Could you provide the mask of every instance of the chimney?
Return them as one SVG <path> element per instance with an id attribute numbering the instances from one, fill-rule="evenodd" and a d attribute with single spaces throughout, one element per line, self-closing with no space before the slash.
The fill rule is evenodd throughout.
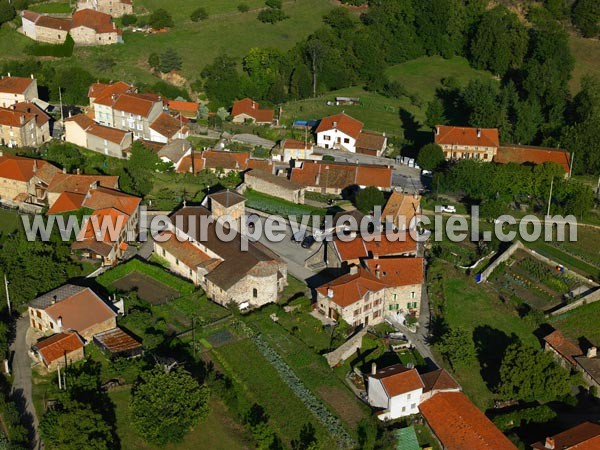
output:
<path id="1" fill-rule="evenodd" d="M 94 182 L 90 184 L 90 189 L 93 190 L 97 189 L 99 187 L 99 183 L 98 180 L 95 180 Z"/>
<path id="2" fill-rule="evenodd" d="M 257 105 L 255 101 L 252 101 L 252 109 L 256 109 L 257 107 Z"/>
<path id="3" fill-rule="evenodd" d="M 551 437 L 547 437 L 544 446 L 546 449 L 553 450 L 555 449 L 555 440 Z"/>
<path id="4" fill-rule="evenodd" d="M 337 123 L 335 120 L 333 123 L 333 128 L 337 128 Z"/>
<path id="5" fill-rule="evenodd" d="M 34 79 L 34 75 L 32 74 L 30 74 L 31 79 Z"/>
<path id="6" fill-rule="evenodd" d="M 350 267 L 350 273 L 351 275 L 355 275 L 358 274 L 358 266 L 356 265 L 354 265 Z"/>
<path id="7" fill-rule="evenodd" d="M 371 367 L 371 375 L 375 375 L 377 371 L 377 364 L 374 362 L 372 362 Z"/>
<path id="8" fill-rule="evenodd" d="M 33 164 L 32 170 L 34 174 L 35 173 L 36 173 L 38 168 L 37 167 L 37 160 L 34 159 Z"/>
<path id="9" fill-rule="evenodd" d="M 597 347 L 590 347 L 587 351 L 586 357 L 589 359 L 598 357 L 597 356 Z"/>
<path id="10" fill-rule="evenodd" d="M 333 290 L 334 289 L 328 288 L 327 291 L 327 297 L 329 298 L 333 298 L 334 295 Z"/>
<path id="11" fill-rule="evenodd" d="M 63 325 L 62 320 L 62 316 L 59 316 L 57 320 L 57 322 L 58 332 L 62 332 Z"/>
<path id="12" fill-rule="evenodd" d="M 51 301 L 52 304 L 55 304 L 57 300 L 57 295 L 54 295 Z"/>
<path id="13" fill-rule="evenodd" d="M 480 138 L 481 136 L 481 128 L 477 128 L 477 138 Z"/>

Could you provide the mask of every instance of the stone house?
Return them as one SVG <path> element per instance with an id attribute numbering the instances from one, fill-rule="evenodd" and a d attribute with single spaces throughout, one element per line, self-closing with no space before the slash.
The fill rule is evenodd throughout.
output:
<path id="1" fill-rule="evenodd" d="M 353 327 L 376 325 L 383 322 L 384 318 L 385 289 L 386 285 L 362 267 L 353 266 L 348 273 L 316 288 L 316 304 L 320 313 L 333 320 L 342 319 Z"/>
<path id="2" fill-rule="evenodd" d="M 110 121 L 104 125 L 127 131 L 131 131 L 135 140 L 139 139 L 152 140 L 151 124 L 162 114 L 163 110 L 162 100 L 158 97 L 155 98 L 141 94 L 122 94 L 114 97 L 110 110 L 111 116 Z"/>
<path id="3" fill-rule="evenodd" d="M 258 169 L 254 169 L 244 173 L 244 182 L 247 188 L 269 195 L 280 198 L 298 204 L 304 204 L 304 195 L 306 189 L 302 186 L 287 179 Z"/>
<path id="4" fill-rule="evenodd" d="M 557 363 L 567 370 L 570 370 L 576 368 L 577 364 L 575 357 L 584 354 L 584 353 L 579 344 L 568 338 L 557 329 L 543 338 L 544 342 L 544 350 L 552 354 Z"/>
<path id="5" fill-rule="evenodd" d="M 45 294 L 35 299 L 29 304 L 28 311 L 30 327 L 44 333 L 48 332 L 59 333 L 66 331 L 75 331 L 86 343 L 92 340 L 93 335 L 116 327 L 116 312 L 95 293 L 90 288 L 67 284 Z"/>
<path id="6" fill-rule="evenodd" d="M 31 158 L 12 156 L 5 156 L 0 154 L 0 203 L 4 204 L 11 207 L 16 207 L 28 209 L 37 212 L 49 202 L 48 195 L 49 186 L 52 180 L 61 170 L 46 161 Z M 34 206 L 38 208 L 25 208 L 28 205 Z"/>
<path id="7" fill-rule="evenodd" d="M 126 158 L 126 150 L 130 148 L 133 141 L 133 135 L 131 132 L 105 126 L 96 123 L 86 115 L 80 114 L 69 118 L 64 121 L 65 127 L 65 140 L 72 143 L 96 152 L 106 155 L 119 158 Z"/>
<path id="8" fill-rule="evenodd" d="M 600 390 L 600 357 L 598 357 L 597 348 L 595 347 L 589 347 L 585 354 L 580 356 L 576 356 L 575 358 L 577 365 L 577 369 L 582 373 L 584 381 L 589 385 L 595 387 Z"/>
<path id="9" fill-rule="evenodd" d="M 496 155 L 500 146 L 499 139 L 498 129 L 494 128 L 481 128 L 463 127 L 447 126 L 437 125 L 435 131 L 434 142 L 442 148 L 445 158 L 449 160 L 454 159 L 478 159 L 484 161 L 491 162 Z"/>
<path id="10" fill-rule="evenodd" d="M 20 77 L 12 77 L 9 73 L 8 76 L 2 76 L 0 79 L 0 107 L 7 108 L 15 104 L 23 102 L 30 102 L 33 100 L 38 98 L 38 92 L 37 81 L 32 74 L 30 78 Z"/>
<path id="11" fill-rule="evenodd" d="M 27 114 L 33 114 L 35 117 L 37 145 L 40 145 L 51 140 L 50 120 L 50 116 L 49 116 L 33 102 L 20 102 L 13 105 L 12 109 L 19 112 Z"/>
<path id="12" fill-rule="evenodd" d="M 24 35 L 36 41 L 54 44 L 62 44 L 64 43 L 71 28 L 72 22 L 70 19 L 60 18 L 41 14 L 24 9 L 21 13 L 22 24 L 21 31 Z"/>
<path id="13" fill-rule="evenodd" d="M 382 212 L 382 222 L 390 221 L 394 229 L 399 231 L 412 230 L 416 229 L 416 222 L 412 223 L 422 214 L 422 209 L 420 203 L 422 197 L 417 194 L 412 195 L 394 191 L 389 198 Z"/>
<path id="14" fill-rule="evenodd" d="M 36 114 L 17 111 L 11 108 L 0 108 L 0 145 L 11 148 L 28 147 L 35 147 L 41 144 L 37 134 Z"/>
<path id="15" fill-rule="evenodd" d="M 397 364 L 378 371 L 374 364 L 371 373 L 368 378 L 368 394 L 369 404 L 373 407 L 382 409 L 376 416 L 381 420 L 391 420 L 419 413 L 418 412 L 418 406 L 423 393 L 424 384 L 418 372 L 415 368 L 410 369 L 400 364 Z"/>
<path id="16" fill-rule="evenodd" d="M 246 98 L 235 102 L 234 101 L 231 113 L 233 123 L 241 123 L 250 122 L 259 125 L 271 125 L 274 120 L 274 109 L 261 109 L 258 103 L 249 98 Z"/>
<path id="17" fill-rule="evenodd" d="M 112 16 L 113 17 L 121 17 L 126 14 L 133 14 L 133 5 L 131 0 L 90 0 L 86 1 L 78 2 L 77 7 L 79 9 L 92 9 Z"/>
<path id="18" fill-rule="evenodd" d="M 60 367 L 65 367 L 73 363 L 84 359 L 84 343 L 77 333 L 73 332 L 60 332 L 42 340 L 33 345 L 31 348 L 35 358 L 43 364 L 49 372 L 54 372 Z"/>
<path id="19" fill-rule="evenodd" d="M 307 143 L 291 139 L 286 139 L 280 143 L 280 147 L 277 153 L 281 155 L 281 161 L 286 163 L 292 160 L 305 160 L 310 159 L 321 160 L 323 155 L 314 154 L 314 147 L 312 143 Z"/>
<path id="20" fill-rule="evenodd" d="M 243 217 L 244 202 L 235 200 L 239 194 L 224 192 L 210 195 L 210 210 L 204 207 L 185 207 L 172 215 L 169 229 L 161 234 L 154 242 L 154 252 L 168 262 L 170 270 L 192 281 L 203 288 L 210 299 L 224 306 L 234 302 L 243 309 L 250 307 L 259 307 L 265 304 L 276 302 L 287 281 L 287 269 L 285 263 L 275 254 L 258 242 L 247 242 L 247 251 L 242 248 L 242 237 L 236 229 L 217 225 L 223 214 Z M 221 230 L 231 235 L 229 239 L 222 239 Z"/>
<path id="21" fill-rule="evenodd" d="M 150 140 L 153 142 L 164 143 L 168 143 L 176 139 L 186 139 L 189 134 L 189 129 L 178 120 L 163 111 L 150 125 Z"/>
<path id="22" fill-rule="evenodd" d="M 398 314 L 404 316 L 408 313 L 418 317 L 420 313 L 421 300 L 422 294 L 422 286 L 424 279 L 424 258 L 402 257 L 379 258 L 375 258 L 363 260 L 364 267 L 379 280 L 386 285 L 385 296 L 385 309 L 387 314 Z"/>
<path id="23" fill-rule="evenodd" d="M 60 172 L 53 176 L 47 188 L 48 194 L 48 204 L 51 208 L 57 208 L 56 213 L 76 210 L 80 207 L 90 190 L 98 187 L 102 187 L 117 191 L 119 186 L 118 184 L 119 176 L 91 175 L 84 175 L 79 173 L 73 174 L 69 174 L 65 172 Z M 75 194 L 81 197 L 81 202 L 74 209 L 59 209 L 60 204 L 66 193 L 71 194 Z"/>

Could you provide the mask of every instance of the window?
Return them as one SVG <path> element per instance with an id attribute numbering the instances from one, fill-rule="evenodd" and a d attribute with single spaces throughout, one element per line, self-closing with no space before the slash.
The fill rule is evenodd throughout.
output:
<path id="1" fill-rule="evenodd" d="M 332 138 L 328 135 L 324 135 L 324 140 L 326 141 L 330 141 L 331 139 Z"/>
<path id="2" fill-rule="evenodd" d="M 405 412 L 406 411 L 406 407 L 402 407 L 402 412 Z"/>
<path id="3" fill-rule="evenodd" d="M 412 302 L 408 302 L 407 305 L 407 309 L 411 309 Z"/>
<path id="4" fill-rule="evenodd" d="M 411 410 L 414 410 L 416 408 L 416 404 L 414 403 L 412 404 L 411 405 Z"/>
<path id="5" fill-rule="evenodd" d="M 366 304 L 368 305 L 365 305 L 363 309 L 365 311 L 369 311 L 367 310 L 371 309 L 371 304 Z"/>
<path id="6" fill-rule="evenodd" d="M 415 297 L 415 293 L 413 290 L 411 293 L 411 297 L 409 297 L 414 299 Z"/>
<path id="7" fill-rule="evenodd" d="M 189 269 L 189 275 L 192 276 L 192 269 Z"/>
<path id="8" fill-rule="evenodd" d="M 38 318 L 41 318 L 42 316 L 40 311 L 38 311 L 40 310 L 36 311 L 36 314 Z"/>
<path id="9" fill-rule="evenodd" d="M 50 323 L 50 328 L 53 329 L 54 329 L 54 325 L 51 321 Z"/>
<path id="10" fill-rule="evenodd" d="M 488 159 L 488 154 L 487 153 L 483 155 L 483 159 L 486 160 Z"/>
<path id="11" fill-rule="evenodd" d="M 256 287 L 255 289 L 254 287 L 252 292 L 253 294 L 253 298 L 257 298 L 258 294 Z"/>
<path id="12" fill-rule="evenodd" d="M 350 142 L 349 138 L 344 138 L 344 143 L 349 143 Z"/>
<path id="13" fill-rule="evenodd" d="M 397 300 L 397 295 L 395 292 L 393 295 L 392 293 L 392 298 L 394 301 Z"/>
<path id="14" fill-rule="evenodd" d="M 392 311 L 394 309 L 394 305 L 390 304 L 389 306 L 389 310 Z"/>
<path id="15" fill-rule="evenodd" d="M 407 393 L 407 399 L 411 399 L 411 395 L 413 395 L 409 393 L 408 395 Z"/>
<path id="16" fill-rule="evenodd" d="M 381 315 L 381 311 L 377 311 L 373 313 L 373 317 L 374 319 L 380 317 Z"/>
<path id="17" fill-rule="evenodd" d="M 360 313 L 360 307 L 358 310 L 357 308 L 354 312 L 354 317 L 358 316 Z"/>

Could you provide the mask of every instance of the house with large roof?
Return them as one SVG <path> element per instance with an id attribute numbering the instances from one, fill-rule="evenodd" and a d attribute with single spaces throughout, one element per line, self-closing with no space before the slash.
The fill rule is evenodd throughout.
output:
<path id="1" fill-rule="evenodd" d="M 274 109 L 261 109 L 259 103 L 249 98 L 245 98 L 234 102 L 231 112 L 232 122 L 235 123 L 241 123 L 250 122 L 259 125 L 271 125 L 274 120 Z"/>
<path id="2" fill-rule="evenodd" d="M 37 81 L 31 74 L 31 77 L 12 77 L 10 73 L 6 76 L 2 75 L 0 78 L 0 107 L 7 108 L 15 104 L 23 102 L 29 102 L 38 98 L 38 92 Z"/>
<path id="3" fill-rule="evenodd" d="M 209 298 L 219 304 L 226 306 L 233 302 L 243 309 L 250 307 L 259 307 L 265 304 L 276 302 L 287 281 L 287 267 L 281 258 L 259 242 L 247 241 L 238 230 L 245 210 L 245 198 L 233 191 L 223 191 L 210 195 L 208 207 L 200 206 L 186 206 L 171 215 L 171 222 L 166 230 L 155 239 L 154 248 L 156 255 L 166 260 L 170 270 L 190 280 L 203 289 Z M 222 233 L 226 233 L 230 237 L 224 238 Z M 225 217 L 231 218 L 231 221 L 225 221 Z"/>
<path id="4" fill-rule="evenodd" d="M 315 131 L 317 146 L 327 149 L 339 149 L 346 150 L 353 153 L 360 153 L 375 156 L 381 156 L 387 147 L 387 138 L 384 134 L 363 130 L 363 123 L 344 113 L 334 115 L 322 118 Z"/>
<path id="5" fill-rule="evenodd" d="M 0 108 L 0 145 L 11 148 L 28 147 L 37 147 L 43 143 L 42 138 L 48 139 L 48 135 L 38 137 L 38 124 L 36 118 L 36 114 L 32 112 L 24 112 L 10 108 Z"/>
<path id="6" fill-rule="evenodd" d="M 82 1 L 77 1 L 77 9 L 92 9 L 112 16 L 113 17 L 121 17 L 126 14 L 133 14 L 133 7 L 132 0 L 86 0 Z"/>
<path id="7" fill-rule="evenodd" d="M 21 33 L 35 41 L 53 44 L 63 44 L 68 36 L 72 23 L 70 19 L 47 15 L 28 10 L 22 10 L 21 15 L 22 25 L 20 29 Z"/>
<path id="8" fill-rule="evenodd" d="M 516 446 L 486 417 L 484 413 L 473 404 L 466 395 L 461 392 L 440 392 L 420 404 L 419 410 L 443 448 L 455 450 L 517 450 Z"/>
<path id="9" fill-rule="evenodd" d="M 86 343 L 92 339 L 93 335 L 116 327 L 116 319 L 117 313 L 94 292 L 90 288 L 71 284 L 67 284 L 42 295 L 31 301 L 28 307 L 28 312 L 30 327 L 42 333 L 60 333 L 68 331 L 76 332 Z"/>
<path id="10" fill-rule="evenodd" d="M 394 229 L 401 231 L 416 229 L 416 224 L 415 220 L 422 214 L 422 209 L 420 204 L 421 196 L 416 193 L 412 195 L 403 192 L 393 191 L 385 205 L 381 215 L 383 223 L 390 222 Z"/>
<path id="11" fill-rule="evenodd" d="M 442 148 L 446 159 L 476 159 L 484 161 L 491 162 L 496 155 L 500 146 L 498 129 L 494 128 L 478 128 L 437 125 L 435 129 L 434 142 Z"/>
<path id="12" fill-rule="evenodd" d="M 584 422 L 555 435 L 549 436 L 543 441 L 534 443 L 531 448 L 537 450 L 596 450 L 600 448 L 600 424 L 589 422 Z"/>
<path id="13" fill-rule="evenodd" d="M 35 125 L 36 145 L 41 145 L 47 142 L 52 138 L 50 125 L 51 119 L 36 103 L 28 101 L 25 101 L 14 104 L 12 110 L 26 114 L 33 114 L 35 118 Z"/>
<path id="14" fill-rule="evenodd" d="M 127 131 L 98 124 L 88 116 L 84 114 L 80 114 L 68 118 L 64 120 L 65 138 L 66 141 L 105 155 L 120 158 L 126 158 L 128 149 L 130 148 L 133 141 L 133 132 Z"/>
<path id="15" fill-rule="evenodd" d="M 84 343 L 81 337 L 75 332 L 60 332 L 42 340 L 31 346 L 31 351 L 35 359 L 42 363 L 46 369 L 50 372 L 56 371 L 60 367 L 65 367 L 73 363 L 84 359 Z"/>

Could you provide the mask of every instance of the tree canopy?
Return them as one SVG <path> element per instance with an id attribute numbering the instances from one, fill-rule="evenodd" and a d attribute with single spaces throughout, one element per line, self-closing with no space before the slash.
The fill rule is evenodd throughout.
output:
<path id="1" fill-rule="evenodd" d="M 432 171 L 436 169 L 443 163 L 445 159 L 444 154 L 442 149 L 439 145 L 432 143 L 427 144 L 421 148 L 418 155 L 417 160 L 418 165 L 423 169 Z"/>
<path id="2" fill-rule="evenodd" d="M 369 186 L 364 189 L 360 190 L 356 195 L 355 202 L 356 207 L 362 212 L 366 214 L 372 212 L 375 206 L 379 205 L 382 206 L 385 200 L 383 194 L 377 187 Z"/>

